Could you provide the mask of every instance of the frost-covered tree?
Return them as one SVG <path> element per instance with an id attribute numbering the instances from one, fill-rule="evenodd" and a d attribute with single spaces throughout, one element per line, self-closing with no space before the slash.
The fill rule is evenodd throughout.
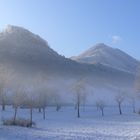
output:
<path id="1" fill-rule="evenodd" d="M 122 115 L 122 111 L 121 106 L 125 98 L 124 93 L 123 95 L 123 91 L 121 94 L 116 95 L 115 100 L 117 102 L 119 110 L 119 114 Z"/>
<path id="2" fill-rule="evenodd" d="M 37 93 L 40 94 L 37 96 L 39 96 L 37 100 L 37 105 L 41 110 L 42 108 L 43 114 L 43 119 L 45 120 L 46 117 L 45 112 L 46 106 L 48 105 L 49 95 L 47 92 L 48 91 L 43 89 L 39 91 L 41 92 Z"/>
<path id="3" fill-rule="evenodd" d="M 129 99 L 131 99 L 132 107 L 133 113 L 136 113 L 135 100 L 136 100 L 135 96 L 133 96 Z"/>
<path id="4" fill-rule="evenodd" d="M 38 110 L 39 113 L 41 113 L 41 107 L 39 107 Z"/>
<path id="5" fill-rule="evenodd" d="M 14 113 L 13 122 L 15 123 L 17 115 L 18 108 L 22 106 L 24 104 L 25 100 L 25 95 L 23 91 L 22 87 L 18 86 L 20 87 L 14 87 L 15 89 L 13 91 L 11 99 L 12 97 L 12 104 L 14 109 Z"/>
<path id="6" fill-rule="evenodd" d="M 99 100 L 97 101 L 96 102 L 96 107 L 101 110 L 102 116 L 104 116 L 104 114 L 105 102 L 103 100 Z"/>
<path id="7" fill-rule="evenodd" d="M 60 95 L 58 93 L 54 93 L 53 95 L 54 103 L 56 107 L 56 111 L 59 111 L 61 109 L 62 105 L 62 103 Z"/>
<path id="8" fill-rule="evenodd" d="M 73 90 L 74 88 L 75 94 L 75 99 L 76 103 L 75 103 L 77 110 L 77 117 L 80 118 L 80 106 L 82 102 L 85 98 L 86 97 L 85 94 L 85 80 L 81 79 L 83 80 L 80 80 L 75 84 Z"/>
<path id="9" fill-rule="evenodd" d="M 128 92 L 128 96 L 127 94 L 128 98 L 128 99 L 132 107 L 133 114 L 134 113 L 136 113 L 136 105 L 137 93 L 134 92 L 136 91 L 131 91 L 133 92 Z"/>
<path id="10" fill-rule="evenodd" d="M 48 104 L 50 104 L 56 107 L 56 111 L 59 111 L 61 109 L 62 105 L 62 101 L 60 89 L 56 86 L 50 86 L 52 87 L 47 87 L 46 92 L 47 90 L 47 97 L 48 101 L 47 99 Z"/>
<path id="11" fill-rule="evenodd" d="M 134 88 L 133 91 L 134 95 L 133 96 L 135 97 L 132 97 L 132 102 L 133 112 L 135 112 L 135 101 L 136 99 L 140 99 L 140 65 L 138 65 L 137 68 L 137 70 L 135 74 Z"/>
<path id="12" fill-rule="evenodd" d="M 48 103 L 49 93 L 50 95 L 48 87 L 48 83 L 46 79 L 47 79 L 46 76 L 47 75 L 42 75 L 41 71 L 39 74 L 38 72 L 37 78 L 38 79 L 33 82 L 36 88 L 36 95 L 38 95 L 37 99 L 37 103 L 36 104 L 38 108 L 38 110 L 41 114 L 41 111 L 43 111 L 43 117 L 45 120 L 45 109 Z"/>
<path id="13" fill-rule="evenodd" d="M 4 112 L 7 98 L 7 94 L 9 89 L 11 77 L 10 76 L 7 72 L 7 75 L 6 73 L 2 73 L 1 71 L 0 76 L 0 102 L 2 106 L 2 109 Z"/>
<path id="14" fill-rule="evenodd" d="M 24 103 L 26 107 L 30 109 L 30 125 L 31 127 L 33 123 L 32 119 L 33 121 L 33 110 L 36 106 L 37 102 L 37 97 L 35 93 L 34 95 L 35 90 L 33 86 L 32 85 L 28 85 L 27 88 L 26 86 L 24 90 L 25 94 L 25 98 L 26 102 Z"/>

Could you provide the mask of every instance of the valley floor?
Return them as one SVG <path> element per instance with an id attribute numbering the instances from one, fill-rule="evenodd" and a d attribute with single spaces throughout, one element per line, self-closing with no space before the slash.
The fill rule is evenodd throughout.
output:
<path id="1" fill-rule="evenodd" d="M 73 107 L 62 107 L 62 109 L 58 112 L 56 112 L 54 107 L 50 107 L 46 109 L 46 119 L 44 122 L 42 113 L 39 113 L 38 110 L 34 110 L 33 116 L 33 120 L 36 122 L 36 126 L 33 128 L 27 128 L 12 126 L 6 126 L 0 125 L 0 140 L 140 140 L 140 115 L 131 113 L 132 111 L 130 107 L 123 107 L 123 110 L 124 114 L 120 116 L 119 114 L 118 116 L 118 108 L 116 107 L 106 107 L 105 112 L 105 116 L 103 117 L 101 116 L 101 112 L 96 109 L 95 107 L 91 107 L 81 108 L 81 117 L 80 119 L 76 118 L 76 109 L 75 111 Z M 13 116 L 12 108 L 8 106 L 8 109 L 4 112 L 0 112 L 1 119 L 9 118 Z M 29 116 L 29 110 L 27 109 L 20 109 L 18 113 L 18 117 L 23 118 L 28 118 Z"/>

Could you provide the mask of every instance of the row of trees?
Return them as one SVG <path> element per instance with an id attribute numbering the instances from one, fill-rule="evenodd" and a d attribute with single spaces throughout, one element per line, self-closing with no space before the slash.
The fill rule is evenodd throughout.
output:
<path id="1" fill-rule="evenodd" d="M 75 101 L 75 109 L 77 109 L 77 117 L 80 118 L 80 105 L 84 105 L 85 107 L 85 104 L 87 97 L 86 85 L 84 84 L 86 83 L 85 80 L 79 80 L 74 86 L 74 88 L 73 88 L 76 94 L 75 97 L 76 95 L 75 99 L 76 103 Z M 117 93 L 114 99 L 114 100 L 118 106 L 119 114 L 122 115 L 122 103 L 126 100 L 128 99 L 132 107 L 133 113 L 137 113 L 136 112 L 135 102 L 136 98 L 140 98 L 133 92 L 129 93 L 129 94 L 126 92 L 119 90 L 117 90 Z M 102 99 L 98 99 L 96 102 L 96 104 L 97 110 L 101 110 L 101 113 L 103 117 L 104 115 L 104 109 L 106 106 L 106 104 L 104 100 Z"/>
<path id="2" fill-rule="evenodd" d="M 51 95 L 50 97 L 50 92 L 44 91 L 44 89 L 36 90 L 32 88 L 28 88 L 18 87 L 18 88 L 13 90 L 11 94 L 10 92 L 10 96 L 7 97 L 7 101 L 5 101 L 5 105 L 4 106 L 8 104 L 12 105 L 14 109 L 14 115 L 13 119 L 14 123 L 16 121 L 18 109 L 23 108 L 29 109 L 30 111 L 30 122 L 32 125 L 33 115 L 33 109 L 38 109 L 40 113 L 41 112 L 42 112 L 44 121 L 46 117 L 45 112 L 47 106 L 51 105 L 56 106 L 56 110 L 58 111 L 60 109 L 61 103 L 59 95 L 58 95 L 55 93 L 51 93 Z"/>
<path id="3" fill-rule="evenodd" d="M 30 124 L 32 124 L 33 113 L 33 109 L 39 109 L 40 113 L 42 109 L 43 119 L 46 119 L 45 110 L 48 105 L 55 105 L 57 111 L 60 109 L 61 105 L 61 98 L 55 89 L 49 88 L 45 85 L 47 83 L 37 83 L 39 82 L 29 80 L 25 82 L 26 81 L 19 81 L 19 79 L 15 81 L 8 79 L 8 78 L 6 79 L 7 76 L 0 79 L 0 103 L 2 107 L 2 110 L 5 111 L 6 107 L 6 105 L 12 105 L 14 110 L 13 121 L 14 122 L 16 121 L 17 117 L 18 110 L 21 108 L 25 108 L 30 110 Z M 42 80 L 41 82 L 43 82 Z"/>
<path id="4" fill-rule="evenodd" d="M 42 81 L 42 77 L 36 81 L 31 78 L 14 79 L 7 75 L 0 75 L 0 102 L 2 106 L 2 110 L 4 111 L 5 109 L 5 105 L 13 105 L 14 111 L 14 115 L 13 120 L 16 121 L 18 109 L 22 107 L 22 108 L 26 108 L 30 109 L 30 122 L 32 125 L 33 109 L 36 108 L 41 112 L 42 109 L 43 119 L 47 118 L 46 117 L 45 112 L 47 106 L 50 105 L 55 105 L 56 107 L 56 112 L 60 109 L 62 104 L 63 104 L 60 96 L 55 88 L 48 88 L 46 80 Z M 77 117 L 80 118 L 80 106 L 86 104 L 87 95 L 86 86 L 85 82 L 86 83 L 85 79 L 80 79 L 80 80 L 75 82 L 75 83 L 72 87 L 72 92 L 74 92 L 74 97 L 75 97 L 74 101 L 75 109 L 77 109 Z M 125 94 L 120 91 L 118 92 L 121 93 L 116 95 L 115 100 L 118 105 L 120 116 L 122 113 L 121 105 L 125 99 Z M 104 116 L 104 109 L 106 106 L 104 100 L 97 100 L 96 103 L 97 109 L 101 109 L 102 116 Z M 134 113 L 135 111 L 135 97 L 131 96 L 133 111 Z"/>

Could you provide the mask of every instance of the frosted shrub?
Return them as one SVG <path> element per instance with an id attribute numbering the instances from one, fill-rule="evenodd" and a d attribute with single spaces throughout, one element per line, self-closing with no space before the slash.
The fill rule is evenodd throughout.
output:
<path id="1" fill-rule="evenodd" d="M 30 120 L 24 119 L 20 119 L 22 118 L 18 119 L 14 121 L 14 119 L 9 119 L 3 120 L 3 125 L 12 125 L 26 127 L 30 127 L 35 126 L 35 122 L 31 122 L 33 123 L 31 124 Z"/>

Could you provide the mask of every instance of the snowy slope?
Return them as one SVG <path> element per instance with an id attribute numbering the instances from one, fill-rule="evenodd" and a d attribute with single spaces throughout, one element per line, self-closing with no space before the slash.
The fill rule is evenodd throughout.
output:
<path id="1" fill-rule="evenodd" d="M 97 44 L 81 54 L 77 56 L 73 57 L 70 58 L 73 60 L 75 60 L 79 62 L 93 64 L 98 63 L 112 67 L 118 69 L 130 72 L 135 73 L 137 68 L 139 65 L 139 61 L 138 61 L 134 58 L 130 56 L 124 52 L 118 49 L 112 48 L 102 43 L 98 43 L 100 44 Z"/>

